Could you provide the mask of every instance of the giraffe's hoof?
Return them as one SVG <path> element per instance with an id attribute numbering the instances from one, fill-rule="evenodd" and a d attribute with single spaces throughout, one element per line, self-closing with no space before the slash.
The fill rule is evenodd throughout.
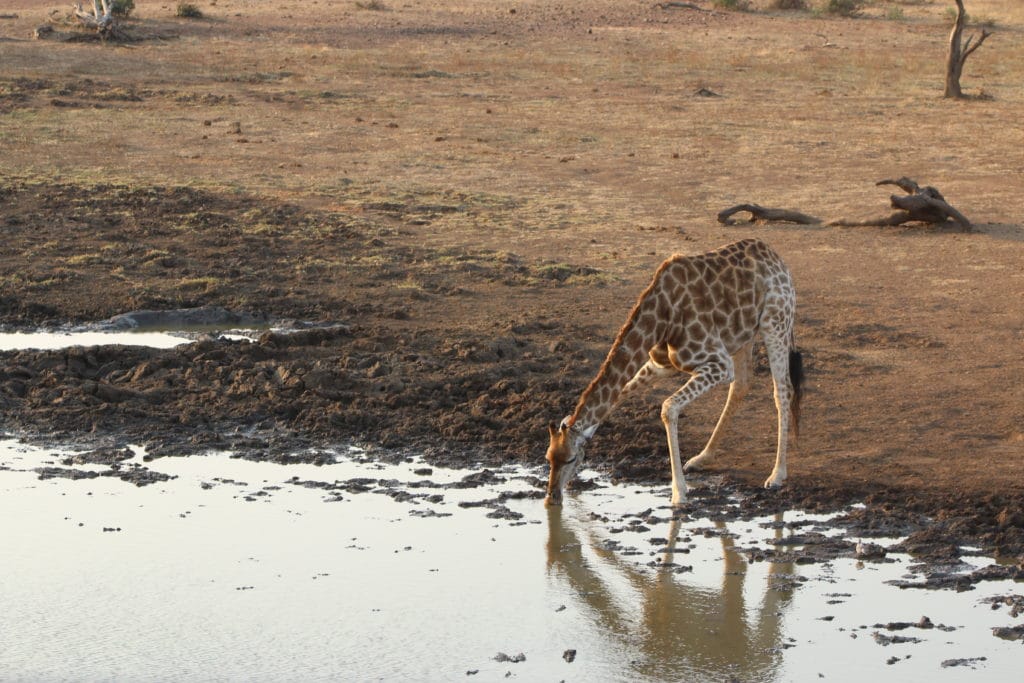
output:
<path id="1" fill-rule="evenodd" d="M 703 452 L 689 459 L 683 466 L 684 474 L 693 471 L 697 471 L 701 469 L 704 462 L 711 457 L 707 454 Z"/>
<path id="2" fill-rule="evenodd" d="M 765 481 L 764 486 L 765 489 L 774 490 L 779 489 L 783 486 L 785 482 L 785 478 L 778 478 L 770 477 Z"/>

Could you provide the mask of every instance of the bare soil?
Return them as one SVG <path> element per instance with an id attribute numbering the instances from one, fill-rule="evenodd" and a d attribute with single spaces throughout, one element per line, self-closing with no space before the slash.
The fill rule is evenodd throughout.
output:
<path id="1" fill-rule="evenodd" d="M 222 1 L 205 7 L 202 20 L 177 19 L 160 3 L 138 2 L 131 42 L 113 44 L 30 38 L 50 8 L 24 0 L 0 0 L 0 88 L 0 322 L 10 330 L 89 323 L 130 311 L 215 306 L 276 321 L 293 331 L 265 333 L 255 344 L 212 337 L 172 350 L 107 347 L 1 354 L 0 427 L 20 435 L 113 445 L 142 441 L 156 457 L 228 447 L 255 458 L 318 458 L 317 449 L 348 442 L 457 463 L 541 462 L 548 423 L 569 413 L 656 265 L 671 253 L 704 251 L 743 237 L 761 236 L 785 257 L 799 294 L 798 334 L 809 382 L 799 443 L 790 456 L 790 483 L 778 493 L 756 489 L 771 468 L 775 417 L 765 364 L 713 472 L 760 509 L 800 506 L 824 509 L 866 501 L 857 529 L 920 528 L 927 548 L 971 543 L 1014 557 L 1024 553 L 1024 391 L 1020 382 L 1024 338 L 1024 233 L 1019 215 L 1024 16 L 1012 0 L 976 3 L 998 30 L 968 62 L 964 87 L 981 98 L 941 100 L 945 28 L 942 3 L 878 3 L 857 20 L 769 10 L 741 13 L 592 0 L 560 7 L 546 3 L 442 2 L 303 4 Z M 716 224 L 714 215 L 727 206 L 753 201 L 830 218 L 885 215 L 888 195 L 873 182 L 902 175 L 936 187 L 975 224 L 973 230 L 916 226 L 881 228 Z M 592 463 L 619 479 L 668 481 L 668 464 L 658 405 L 675 387 L 666 383 L 623 404 L 587 449 Z M 699 452 L 724 402 L 724 387 L 690 407 L 681 436 L 686 452 Z"/>

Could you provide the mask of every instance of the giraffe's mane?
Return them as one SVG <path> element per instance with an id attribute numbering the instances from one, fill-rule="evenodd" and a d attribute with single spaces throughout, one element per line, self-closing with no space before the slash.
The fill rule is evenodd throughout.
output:
<path id="1" fill-rule="evenodd" d="M 687 258 L 677 254 L 667 259 L 659 266 L 647 287 L 641 292 L 628 317 L 618 332 L 610 349 L 597 374 L 580 396 L 575 409 L 570 419 L 570 425 L 574 423 L 582 408 L 605 375 L 609 372 L 618 349 L 622 346 L 625 336 L 634 328 L 644 305 L 650 296 L 665 270 L 682 258 Z"/>

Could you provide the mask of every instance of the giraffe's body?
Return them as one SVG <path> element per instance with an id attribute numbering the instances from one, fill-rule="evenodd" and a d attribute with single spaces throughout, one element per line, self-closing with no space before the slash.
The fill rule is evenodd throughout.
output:
<path id="1" fill-rule="evenodd" d="M 686 383 L 663 403 L 661 415 L 667 432 L 672 472 L 672 502 L 679 505 L 685 498 L 686 489 L 678 442 L 677 425 L 681 409 L 714 385 L 731 382 L 726 406 L 704 450 L 685 464 L 688 471 L 712 458 L 726 424 L 749 387 L 754 339 L 759 332 L 765 343 L 775 387 L 775 399 L 778 412 L 778 441 L 775 467 L 765 484 L 768 488 L 780 486 L 786 478 L 786 450 L 791 419 L 795 430 L 801 393 L 801 358 L 794 343 L 795 291 L 788 269 L 778 255 L 761 240 L 743 240 L 706 254 L 695 256 L 673 256 L 660 266 L 617 336 L 599 372 L 581 396 L 573 414 L 549 429 L 551 440 L 547 456 L 551 466 L 547 501 L 558 504 L 565 484 L 573 478 L 583 458 L 583 447 L 625 393 L 655 377 L 684 373 L 691 375 Z"/>

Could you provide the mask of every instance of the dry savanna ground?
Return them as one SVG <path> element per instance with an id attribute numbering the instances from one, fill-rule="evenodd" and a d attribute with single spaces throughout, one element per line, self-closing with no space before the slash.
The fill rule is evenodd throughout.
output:
<path id="1" fill-rule="evenodd" d="M 703 251 L 742 237 L 761 236 L 783 255 L 794 274 L 799 294 L 798 342 L 805 353 L 809 385 L 800 441 L 790 460 L 791 486 L 818 498 L 879 496 L 884 505 L 978 517 L 975 523 L 1020 534 L 1024 480 L 1024 229 L 1020 219 L 1024 189 L 1024 5 L 1014 0 L 967 0 L 969 14 L 994 33 L 966 63 L 963 101 L 941 98 L 952 1 L 867 1 L 859 17 L 834 16 L 815 0 L 810 10 L 778 10 L 755 0 L 749 12 L 726 11 L 711 3 L 504 0 L 198 1 L 202 19 L 177 18 L 174 4 L 138 0 L 125 42 L 77 41 L 63 25 L 47 39 L 31 37 L 60 3 L 0 0 L 0 224 L 5 240 L 0 271 L 0 322 L 20 326 L 103 318 L 132 308 L 211 305 L 356 326 L 364 366 L 348 368 L 355 393 L 369 376 L 376 391 L 410 396 L 397 403 L 345 394 L 361 417 L 302 421 L 303 403 L 275 418 L 293 427 L 312 424 L 332 438 L 373 438 L 372 424 L 399 409 L 433 443 L 482 444 L 502 457 L 542 458 L 546 421 L 568 414 L 653 268 L 671 253 Z M 936 187 L 975 224 L 972 231 L 916 225 L 895 228 L 717 224 L 716 212 L 746 201 L 798 210 L 828 219 L 886 216 L 890 190 L 874 183 L 901 175 Z M 630 403 L 596 436 L 589 453 L 611 470 L 638 452 L 669 476 L 656 403 L 673 388 L 667 384 Z M 761 481 L 771 468 L 774 422 L 767 375 L 762 371 L 715 470 L 744 485 Z M 721 388 L 687 410 L 687 451 L 698 451 L 725 396 Z M 20 379 L 3 403 L 8 427 L 33 423 L 18 417 L 36 388 Z M 453 383 L 469 362 L 490 363 L 489 384 Z M 417 366 L 429 369 L 433 399 L 416 402 Z M 324 361 L 353 354 L 327 345 Z M 383 368 L 372 353 L 395 360 Z"/>

